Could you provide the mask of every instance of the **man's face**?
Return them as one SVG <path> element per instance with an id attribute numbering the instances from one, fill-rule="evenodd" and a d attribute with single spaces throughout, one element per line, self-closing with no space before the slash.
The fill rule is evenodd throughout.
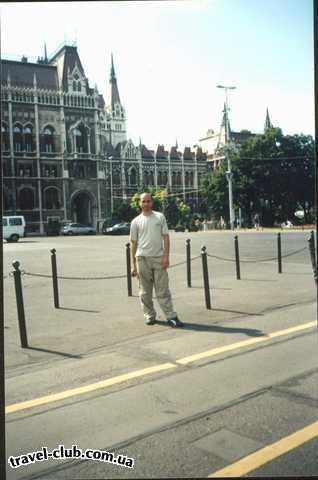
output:
<path id="1" fill-rule="evenodd" d="M 153 202 L 149 194 L 143 194 L 140 199 L 139 206 L 140 204 L 140 207 L 144 213 L 150 212 L 152 209 Z"/>

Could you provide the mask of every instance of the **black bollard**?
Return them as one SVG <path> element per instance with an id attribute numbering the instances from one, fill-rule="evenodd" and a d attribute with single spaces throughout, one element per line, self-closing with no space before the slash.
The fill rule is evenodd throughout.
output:
<path id="1" fill-rule="evenodd" d="M 15 285 L 16 298 L 18 317 L 19 329 L 21 345 L 22 348 L 28 348 L 28 344 L 26 327 L 25 318 L 24 307 L 22 287 L 21 274 L 20 268 L 19 270 L 20 262 L 15 260 L 12 264 L 15 270 L 13 272 L 14 279 Z"/>
<path id="2" fill-rule="evenodd" d="M 54 248 L 50 250 L 52 255 L 51 255 L 52 275 L 53 286 L 54 306 L 55 308 L 59 308 L 59 298 L 58 283 L 57 272 L 56 253 L 56 248 L 55 250 Z"/>
<path id="3" fill-rule="evenodd" d="M 234 238 L 235 247 L 235 251 L 236 267 L 236 275 L 238 280 L 240 280 L 241 279 L 240 274 L 240 265 L 239 250 L 238 237 L 236 234 Z"/>
<path id="4" fill-rule="evenodd" d="M 281 246 L 281 235 L 279 232 L 277 235 L 277 243 L 278 261 L 278 273 L 282 273 L 282 263 Z"/>
<path id="5" fill-rule="evenodd" d="M 187 285 L 190 289 L 191 287 L 191 244 L 190 246 L 191 241 L 192 240 L 188 239 L 186 241 L 186 251 L 187 269 Z"/>
<path id="6" fill-rule="evenodd" d="M 207 257 L 206 248 L 204 245 L 201 249 L 202 266 L 203 274 L 205 297 L 206 308 L 210 310 L 211 308 L 210 290 L 209 285 L 208 267 L 207 262 Z"/>
<path id="7" fill-rule="evenodd" d="M 316 259 L 315 244 L 314 233 L 312 230 L 310 236 L 308 239 L 309 248 L 312 266 L 314 277 L 314 279 L 317 286 L 317 266 Z"/>
<path id="8" fill-rule="evenodd" d="M 127 273 L 127 284 L 128 296 L 132 296 L 132 290 L 131 271 L 131 266 L 130 247 L 130 243 L 127 243 L 126 246 L 126 255 Z"/>

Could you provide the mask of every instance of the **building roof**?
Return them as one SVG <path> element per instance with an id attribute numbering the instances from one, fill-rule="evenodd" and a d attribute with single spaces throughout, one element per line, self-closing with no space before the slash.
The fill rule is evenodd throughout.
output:
<path id="1" fill-rule="evenodd" d="M 108 158 L 109 156 L 115 157 L 116 152 L 111 143 L 107 142 L 104 145 L 104 152 Z"/>
<path id="2" fill-rule="evenodd" d="M 50 60 L 49 63 L 52 65 L 56 65 L 58 70 L 59 80 L 61 87 L 66 91 L 68 90 L 68 86 L 67 77 L 69 71 L 72 72 L 76 64 L 81 75 L 85 77 L 85 73 L 78 54 L 76 46 L 63 45 L 57 52 Z M 87 91 L 88 89 L 88 84 L 86 81 Z"/>
<path id="3" fill-rule="evenodd" d="M 154 151 L 152 150 L 148 150 L 146 146 L 143 144 L 141 144 L 141 152 L 142 158 L 150 159 L 153 160 L 154 158 Z"/>
<path id="4" fill-rule="evenodd" d="M 168 157 L 168 152 L 165 150 L 164 145 L 158 145 L 157 148 L 156 154 L 156 158 L 163 159 L 167 159 Z"/>
<path id="5" fill-rule="evenodd" d="M 207 158 L 207 156 L 205 152 L 204 154 L 201 147 L 197 147 L 196 152 L 196 159 L 199 160 L 206 160 Z"/>
<path id="6" fill-rule="evenodd" d="M 100 109 L 104 109 L 105 105 L 105 102 L 102 94 L 99 94 L 98 96 L 97 103 L 98 101 L 98 106 Z"/>
<path id="7" fill-rule="evenodd" d="M 235 132 L 231 131 L 230 134 L 231 139 L 237 142 L 239 142 L 247 140 L 250 138 L 255 137 L 256 134 L 251 132 L 247 130 L 243 130 L 239 132 Z"/>
<path id="8" fill-rule="evenodd" d="M 180 159 L 182 155 L 181 152 L 178 151 L 176 146 L 172 146 L 170 150 L 170 159 L 178 159 L 178 160 Z"/>
<path id="9" fill-rule="evenodd" d="M 8 72 L 10 77 L 11 86 L 34 88 L 34 74 L 36 75 L 37 85 L 38 88 L 43 89 L 58 90 L 58 78 L 56 66 L 25 62 L 21 62 L 6 60 L 1 60 L 1 84 L 7 84 Z"/>
<path id="10" fill-rule="evenodd" d="M 184 160 L 193 160 L 194 158 L 194 153 L 192 152 L 191 151 L 190 147 L 186 147 L 184 148 L 184 152 L 183 154 Z"/>

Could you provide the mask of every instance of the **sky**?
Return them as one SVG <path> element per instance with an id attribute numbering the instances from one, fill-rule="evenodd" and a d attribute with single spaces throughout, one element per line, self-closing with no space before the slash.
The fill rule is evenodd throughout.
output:
<path id="1" fill-rule="evenodd" d="M 215 87 L 219 84 L 237 87 L 228 94 L 230 124 L 233 131 L 247 129 L 260 134 L 263 130 L 267 106 L 273 125 L 282 128 L 284 134 L 314 134 L 314 63 L 313 40 L 313 0 L 168 0 L 164 1 L 80 2 L 1 3 L 1 54 L 4 59 L 10 55 L 35 57 L 43 55 L 45 41 L 49 58 L 64 40 L 76 41 L 79 54 L 91 88 L 96 85 L 108 104 L 111 54 L 113 52 L 115 68 L 121 101 L 126 111 L 128 138 L 139 144 L 139 139 L 151 149 L 158 144 L 171 145 L 178 142 L 179 147 L 192 146 L 205 136 L 208 129 L 219 130 L 225 98 L 224 90 Z"/>

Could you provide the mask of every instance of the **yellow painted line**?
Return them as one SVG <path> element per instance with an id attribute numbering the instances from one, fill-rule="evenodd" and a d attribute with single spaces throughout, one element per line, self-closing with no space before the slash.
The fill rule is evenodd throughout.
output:
<path id="1" fill-rule="evenodd" d="M 286 437 L 251 454 L 232 464 L 209 475 L 208 477 L 240 477 L 250 472 L 259 468 L 265 464 L 290 451 L 298 447 L 312 439 L 318 436 L 318 421 L 317 421 L 298 431 Z"/>
<path id="2" fill-rule="evenodd" d="M 312 327 L 316 325 L 316 321 L 312 321 L 301 325 L 278 331 L 265 335 L 255 338 L 238 342 L 223 346 L 214 348 L 206 351 L 195 354 L 176 360 L 176 363 L 184 365 L 223 353 L 242 348 L 248 346 L 267 341 L 277 337 L 283 336 L 292 333 L 304 330 Z"/>
<path id="3" fill-rule="evenodd" d="M 174 364 L 168 363 L 158 365 L 124 374 L 104 380 L 84 386 L 41 397 L 7 406 L 4 413 L 8 414 L 57 401 L 66 399 L 75 396 L 84 394 L 118 384 L 133 379 L 165 370 L 178 367 Z"/>
<path id="4" fill-rule="evenodd" d="M 314 321 L 299 326 L 271 333 L 271 334 L 244 341 L 238 342 L 232 344 L 219 347 L 203 352 L 176 360 L 176 364 L 170 363 L 165 363 L 124 374 L 94 383 L 33 399 L 9 405 L 5 408 L 5 413 L 8 414 L 23 410 L 66 399 L 74 396 L 81 395 L 122 383 L 129 380 L 165 370 L 175 368 L 177 368 L 179 364 L 183 365 L 222 353 L 237 349 L 257 343 L 266 341 L 279 336 L 285 335 L 313 327 L 317 323 Z"/>

